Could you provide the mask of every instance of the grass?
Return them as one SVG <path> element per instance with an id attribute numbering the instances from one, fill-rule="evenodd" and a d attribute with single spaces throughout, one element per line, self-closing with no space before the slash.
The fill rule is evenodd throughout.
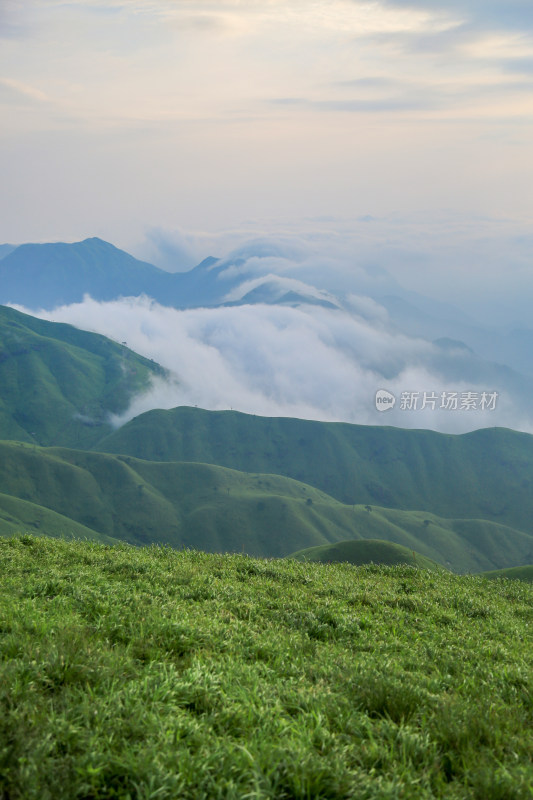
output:
<path id="1" fill-rule="evenodd" d="M 334 544 L 309 548 L 293 553 L 290 557 L 298 560 L 325 563 L 348 563 L 359 566 L 373 563 L 386 566 L 401 565 L 408 565 L 433 571 L 443 569 L 439 564 L 406 547 L 383 540 L 374 539 L 370 540 L 351 540 L 338 542 Z"/>
<path id="2" fill-rule="evenodd" d="M 531 636 L 533 589 L 526 583 L 457 576 L 412 568 L 313 564 L 293 560 L 267 561 L 161 548 L 136 549 L 24 536 L 0 540 L 0 797 L 4 800 L 219 798 L 338 800 L 342 798 L 530 800 L 533 790 L 533 655 Z"/>
<path id="3" fill-rule="evenodd" d="M 428 430 L 413 430 L 283 418 L 268 418 L 231 411 L 207 411 L 195 408 L 180 407 L 170 410 L 156 410 L 140 415 L 99 442 L 93 449 L 157 461 L 189 461 L 215 464 L 246 472 L 280 474 L 313 486 L 346 504 L 369 505 L 407 510 L 422 509 L 444 518 L 485 519 L 532 534 L 533 504 L 533 436 L 506 429 L 485 429 L 462 435 L 443 434 Z"/>
<path id="4" fill-rule="evenodd" d="M 282 557 L 302 549 L 353 539 L 389 540 L 457 572 L 476 572 L 531 563 L 533 556 L 533 535 L 483 520 L 450 520 L 422 511 L 410 511 L 344 504 L 318 489 L 283 476 L 245 473 L 209 464 L 140 461 L 131 457 L 56 448 L 39 448 L 16 442 L 0 442 L 0 535 L 13 533 L 16 529 L 56 536 L 59 532 L 101 540 L 110 537 L 138 545 L 156 543 L 190 547 L 212 552 L 242 552 L 259 557 Z"/>

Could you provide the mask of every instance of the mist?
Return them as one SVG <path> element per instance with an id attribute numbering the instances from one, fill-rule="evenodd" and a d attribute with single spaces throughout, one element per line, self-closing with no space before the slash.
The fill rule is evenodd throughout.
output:
<path id="1" fill-rule="evenodd" d="M 181 310 L 161 306 L 147 298 L 129 298 L 103 303 L 87 297 L 84 302 L 36 314 L 42 318 L 70 324 L 105 335 L 158 362 L 170 372 L 167 380 L 157 379 L 148 392 L 135 398 L 126 414 L 112 420 L 117 426 L 150 409 L 190 405 L 212 410 L 231 409 L 266 416 L 287 416 L 318 420 L 431 429 L 445 432 L 460 433 L 484 427 L 500 426 L 533 432 L 533 424 L 525 397 L 484 381 L 467 379 L 471 368 L 471 355 L 460 347 L 443 349 L 423 339 L 404 335 L 390 328 L 386 310 L 368 298 L 354 296 L 351 311 L 308 306 L 249 305 Z M 496 391 L 498 396 L 493 409 L 440 409 L 441 393 L 473 393 L 479 400 L 482 394 Z M 376 392 L 383 389 L 397 397 L 395 407 L 385 412 L 376 409 Z M 416 410 L 402 407 L 402 393 L 419 393 Z M 440 401 L 421 410 L 424 393 L 437 396 Z"/>
<path id="2" fill-rule="evenodd" d="M 300 280 L 338 295 L 356 293 L 375 297 L 413 292 L 451 305 L 472 323 L 486 328 L 531 327 L 531 308 L 533 297 L 530 274 L 532 237 L 530 218 L 510 219 L 499 216 L 467 215 L 449 211 L 440 213 L 392 214 L 377 216 L 368 213 L 359 217 L 322 217 L 292 220 L 253 220 L 220 230 L 148 229 L 141 240 L 131 236 L 123 237 L 121 245 L 138 257 L 171 271 L 182 271 L 211 254 L 227 265 L 225 273 L 228 282 L 240 275 L 249 279 L 271 273 Z"/>

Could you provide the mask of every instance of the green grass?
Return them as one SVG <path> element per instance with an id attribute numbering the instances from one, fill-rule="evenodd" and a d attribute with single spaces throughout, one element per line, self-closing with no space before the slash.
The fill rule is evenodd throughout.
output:
<path id="1" fill-rule="evenodd" d="M 374 564 L 390 566 L 399 565 L 407 565 L 432 570 L 443 569 L 439 564 L 406 547 L 383 540 L 354 540 L 342 541 L 334 544 L 308 548 L 294 553 L 288 557 L 303 561 L 327 563 L 348 563 L 359 566 L 373 563 Z"/>
<path id="2" fill-rule="evenodd" d="M 492 579 L 503 578 L 507 579 L 520 580 L 530 583 L 533 583 L 533 565 L 523 566 L 486 572 L 481 573 L 482 577 Z"/>
<path id="3" fill-rule="evenodd" d="M 206 464 L 141 461 L 131 457 L 54 448 L 40 448 L 16 442 L 0 442 L 0 535 L 17 529 L 57 536 L 58 531 L 101 540 L 106 536 L 138 545 L 164 543 L 176 547 L 186 546 L 213 552 L 239 552 L 262 557 L 282 557 L 302 549 L 353 539 L 379 539 L 393 542 L 457 572 L 476 572 L 531 563 L 533 556 L 533 535 L 483 520 L 449 520 L 424 512 L 347 505 L 303 483 L 278 475 L 250 474 Z M 61 523 L 47 514 L 46 510 L 61 516 Z M 76 523 L 68 531 L 68 519 Z"/>
<path id="4" fill-rule="evenodd" d="M 533 654 L 531 643 L 533 588 L 519 581 L 492 581 L 412 568 L 313 564 L 292 560 L 268 561 L 158 548 L 111 547 L 25 536 L 0 540 L 0 797 L 11 800 L 48 800 L 122 798 L 308 800 L 371 799 L 529 800 L 533 792 Z"/>
<path id="5" fill-rule="evenodd" d="M 109 415 L 125 411 L 134 395 L 149 386 L 151 376 L 165 374 L 161 368 L 117 343 L 97 334 L 79 330 L 70 325 L 47 322 L 0 305 L 0 439 L 14 439 L 46 445 L 60 445 L 88 447 L 110 432 Z"/>
<path id="6" fill-rule="evenodd" d="M 229 411 L 213 412 L 195 408 L 180 407 L 172 410 L 154 410 L 141 415 L 99 442 L 95 449 L 158 461 L 190 461 L 215 464 L 247 472 L 285 475 L 320 489 L 344 503 L 386 507 L 406 510 L 423 509 L 443 518 L 484 519 L 531 533 L 533 528 L 533 436 L 506 429 L 485 429 L 462 435 L 442 434 L 427 430 L 408 430 L 284 418 L 269 418 Z"/>

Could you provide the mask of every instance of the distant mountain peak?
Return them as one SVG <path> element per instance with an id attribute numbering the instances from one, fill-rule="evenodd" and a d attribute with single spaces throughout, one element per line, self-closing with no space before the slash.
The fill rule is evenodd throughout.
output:
<path id="1" fill-rule="evenodd" d="M 209 271 L 219 263 L 221 259 L 210 256 L 208 256 L 201 262 L 190 271 Z"/>

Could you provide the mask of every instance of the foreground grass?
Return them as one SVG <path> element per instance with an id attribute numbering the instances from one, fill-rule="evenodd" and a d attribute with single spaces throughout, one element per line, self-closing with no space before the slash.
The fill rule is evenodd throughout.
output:
<path id="1" fill-rule="evenodd" d="M 0 796 L 1 800 L 81 798 L 276 798 L 465 798 L 522 800 L 533 795 L 533 650 L 531 642 L 533 588 L 519 581 L 493 581 L 401 567 L 361 567 L 258 560 L 160 548 L 141 549 L 26 537 L 0 540 Z"/>

